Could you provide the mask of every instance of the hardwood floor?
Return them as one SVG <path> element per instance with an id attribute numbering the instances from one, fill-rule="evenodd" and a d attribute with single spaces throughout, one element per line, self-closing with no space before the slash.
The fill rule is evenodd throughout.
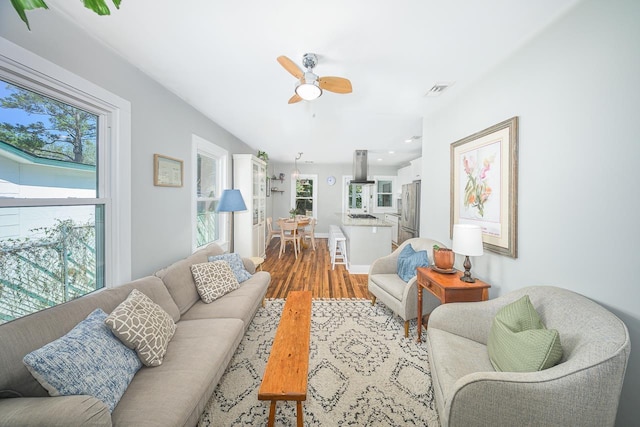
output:
<path id="1" fill-rule="evenodd" d="M 335 270 L 331 270 L 330 256 L 327 244 L 327 239 L 316 238 L 316 251 L 312 249 L 309 242 L 309 247 L 302 250 L 296 260 L 291 243 L 287 247 L 285 253 L 279 258 L 280 241 L 277 237 L 270 241 L 266 251 L 266 258 L 262 266 L 263 270 L 271 273 L 271 282 L 265 298 L 285 298 L 290 290 L 311 290 L 313 299 L 324 298 L 360 298 L 371 299 L 367 289 L 367 274 L 349 274 L 344 265 L 336 265 Z"/>

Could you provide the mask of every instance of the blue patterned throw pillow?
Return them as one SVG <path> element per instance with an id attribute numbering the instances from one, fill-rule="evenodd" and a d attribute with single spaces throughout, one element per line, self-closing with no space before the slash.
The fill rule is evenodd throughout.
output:
<path id="1" fill-rule="evenodd" d="M 397 263 L 397 273 L 403 281 L 408 282 L 412 277 L 416 276 L 416 267 L 427 267 L 429 263 L 427 252 L 426 250 L 418 251 L 417 252 L 412 248 L 411 244 L 407 244 L 403 249 L 399 255 Z"/>
<path id="2" fill-rule="evenodd" d="M 235 253 L 227 253 L 229 254 L 224 254 L 212 256 L 207 257 L 209 262 L 218 261 L 222 260 L 228 262 L 238 282 L 241 283 L 246 280 L 253 276 L 245 269 L 242 259 L 239 254 Z"/>
<path id="3" fill-rule="evenodd" d="M 129 385 L 136 372 L 141 368 L 142 364 L 135 351 L 126 347 L 119 339 L 114 336 L 104 322 L 108 315 L 102 309 L 97 309 L 64 336 L 26 355 L 22 361 L 34 377 L 48 392 L 52 396 L 81 395 L 91 395 L 104 402 L 112 412 Z"/>

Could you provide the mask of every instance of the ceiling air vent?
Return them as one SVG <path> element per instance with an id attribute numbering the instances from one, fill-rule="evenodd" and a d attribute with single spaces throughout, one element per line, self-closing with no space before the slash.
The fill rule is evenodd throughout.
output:
<path id="1" fill-rule="evenodd" d="M 446 82 L 439 82 L 435 84 L 434 84 L 431 89 L 427 92 L 425 96 L 430 97 L 434 97 L 438 96 L 452 85 L 454 83 Z"/>

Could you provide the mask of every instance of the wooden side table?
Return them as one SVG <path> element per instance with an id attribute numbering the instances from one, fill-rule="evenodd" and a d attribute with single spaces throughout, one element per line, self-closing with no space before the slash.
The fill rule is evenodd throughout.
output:
<path id="1" fill-rule="evenodd" d="M 473 283 L 467 283 L 460 280 L 460 276 L 462 272 L 457 271 L 451 274 L 447 274 L 439 273 L 427 267 L 419 267 L 417 270 L 418 328 L 418 336 L 417 341 L 421 342 L 422 318 L 422 291 L 424 287 L 435 296 L 443 303 L 458 302 L 469 302 L 484 301 L 488 300 L 488 289 L 490 285 L 478 279 Z"/>

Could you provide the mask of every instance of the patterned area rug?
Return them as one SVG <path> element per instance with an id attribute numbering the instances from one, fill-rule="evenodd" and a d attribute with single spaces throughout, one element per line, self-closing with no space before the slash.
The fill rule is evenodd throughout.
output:
<path id="1" fill-rule="evenodd" d="M 402 320 L 381 304 L 372 307 L 368 300 L 313 300 L 312 312 L 311 341 L 307 400 L 303 404 L 305 426 L 439 426 L 433 393 L 425 343 L 416 344 L 416 323 L 412 322 L 409 339 L 404 337 Z M 260 308 L 210 400 L 198 426 L 254 426 L 267 424 L 270 403 L 257 400 L 258 391 L 284 304 L 284 300 L 268 300 L 264 308 Z M 277 402 L 276 426 L 292 426 L 296 424 L 295 402 Z"/>

